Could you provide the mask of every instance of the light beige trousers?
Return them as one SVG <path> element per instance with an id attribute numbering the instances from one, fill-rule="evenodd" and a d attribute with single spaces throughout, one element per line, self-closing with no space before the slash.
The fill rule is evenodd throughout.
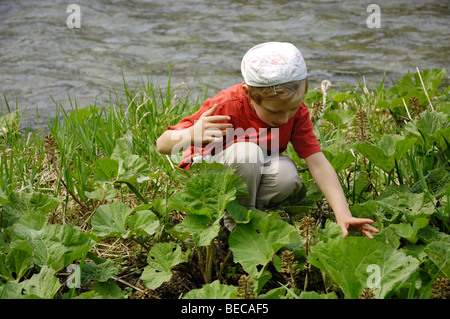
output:
<path id="1" fill-rule="evenodd" d="M 250 209 L 262 209 L 281 202 L 301 189 L 302 183 L 295 164 L 289 157 L 280 155 L 267 156 L 257 144 L 249 142 L 238 142 L 215 155 L 203 157 L 203 160 L 221 163 L 235 169 L 237 175 L 241 177 L 248 187 L 249 198 L 241 199 L 240 203 Z"/>

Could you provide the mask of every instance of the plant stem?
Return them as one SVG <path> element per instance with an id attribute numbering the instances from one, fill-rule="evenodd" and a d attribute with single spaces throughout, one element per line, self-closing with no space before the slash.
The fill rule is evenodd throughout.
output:
<path id="1" fill-rule="evenodd" d="M 222 264 L 219 270 L 218 274 L 218 278 L 220 279 L 222 278 L 222 274 L 228 261 L 232 254 L 232 252 L 230 249 L 227 255 L 222 263 Z"/>
<path id="2" fill-rule="evenodd" d="M 206 260 L 204 274 L 204 279 L 206 284 L 211 283 L 212 271 L 213 260 L 215 255 L 215 251 L 214 239 L 213 239 L 208 247 L 204 248 L 207 250 L 206 254 Z"/>
<path id="3" fill-rule="evenodd" d="M 142 242 L 135 236 L 131 236 L 130 239 L 141 246 L 147 251 L 148 251 L 152 248 L 150 247 L 146 244 Z"/>

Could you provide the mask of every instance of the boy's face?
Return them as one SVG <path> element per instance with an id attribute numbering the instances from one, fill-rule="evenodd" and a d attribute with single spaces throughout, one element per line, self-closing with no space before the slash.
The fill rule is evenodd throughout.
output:
<path id="1" fill-rule="evenodd" d="M 291 117 L 293 117 L 302 103 L 304 94 L 300 91 L 294 98 L 288 101 L 277 99 L 275 98 L 262 100 L 259 104 L 255 101 L 249 97 L 250 104 L 253 108 L 260 119 L 267 124 L 273 127 L 276 127 L 287 123 Z"/>

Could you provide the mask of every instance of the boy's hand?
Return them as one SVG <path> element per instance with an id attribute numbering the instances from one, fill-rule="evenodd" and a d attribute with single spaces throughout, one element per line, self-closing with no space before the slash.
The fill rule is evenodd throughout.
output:
<path id="1" fill-rule="evenodd" d="M 349 231 L 354 231 L 359 232 L 369 238 L 373 238 L 372 232 L 376 233 L 380 232 L 376 228 L 370 225 L 375 222 L 370 219 L 351 217 L 353 216 L 346 216 L 337 220 L 337 224 L 341 227 L 345 238 L 347 237 Z"/>
<path id="2" fill-rule="evenodd" d="M 193 143 L 201 143 L 222 142 L 224 134 L 226 136 L 226 129 L 234 126 L 230 123 L 216 123 L 221 122 L 229 121 L 231 118 L 225 115 L 213 115 L 216 111 L 218 107 L 217 103 L 214 106 L 202 114 L 195 124 L 191 127 L 192 129 L 191 133 Z"/>

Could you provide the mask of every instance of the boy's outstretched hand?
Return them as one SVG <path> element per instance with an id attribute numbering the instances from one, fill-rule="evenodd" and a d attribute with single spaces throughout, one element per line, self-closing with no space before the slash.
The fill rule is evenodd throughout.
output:
<path id="1" fill-rule="evenodd" d="M 362 233 L 365 236 L 369 238 L 373 238 L 372 232 L 377 234 L 379 230 L 369 224 L 375 223 L 370 219 L 362 218 L 358 218 L 351 216 L 343 216 L 336 222 L 342 229 L 344 237 L 347 237 L 349 231 L 354 231 Z"/>
<path id="2" fill-rule="evenodd" d="M 374 221 L 370 219 L 353 217 L 348 207 L 348 204 L 339 180 L 334 169 L 322 152 L 317 152 L 305 158 L 306 163 L 312 176 L 322 192 L 324 194 L 335 214 L 337 223 L 342 229 L 345 238 L 347 237 L 349 231 L 354 231 L 359 232 L 366 236 L 366 237 L 373 238 L 372 233 L 378 233 L 379 231 L 374 227 L 369 224 L 374 224 Z"/>

